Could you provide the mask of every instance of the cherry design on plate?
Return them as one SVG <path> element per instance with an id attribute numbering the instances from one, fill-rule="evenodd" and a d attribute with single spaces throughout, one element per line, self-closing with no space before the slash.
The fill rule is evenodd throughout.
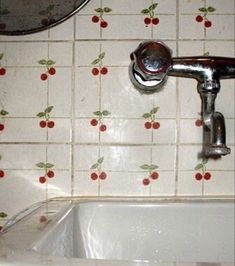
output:
<path id="1" fill-rule="evenodd" d="M 198 9 L 201 13 L 201 14 L 196 16 L 195 18 L 196 22 L 200 23 L 204 23 L 203 24 L 205 28 L 210 28 L 212 25 L 212 21 L 210 21 L 207 17 L 208 13 L 212 13 L 217 10 L 214 7 L 210 6 L 208 8 L 204 7 L 202 7 Z"/>
<path id="2" fill-rule="evenodd" d="M 50 114 L 54 107 L 53 106 L 49 106 L 43 111 L 38 113 L 37 116 L 43 120 L 40 120 L 39 125 L 42 128 L 54 128 L 55 124 L 55 122 L 50 118 Z"/>
<path id="3" fill-rule="evenodd" d="M 54 19 L 54 14 L 55 10 L 54 12 L 55 5 L 53 4 L 49 5 L 48 6 L 48 7 L 44 9 L 39 12 L 39 15 L 43 17 L 41 20 L 41 25 L 46 26 L 48 26 L 56 22 L 55 17 Z"/>
<path id="4" fill-rule="evenodd" d="M 91 62 L 91 64 L 93 67 L 91 71 L 92 75 L 96 76 L 101 75 L 106 75 L 108 72 L 108 68 L 105 66 L 103 66 L 103 60 L 105 56 L 105 52 L 101 52 L 103 53 L 100 53 L 96 59 Z"/>
<path id="5" fill-rule="evenodd" d="M 7 111 L 2 109 L 0 112 L 0 135 L 5 129 L 4 118 L 10 113 L 8 112 Z"/>
<path id="6" fill-rule="evenodd" d="M 36 164 L 37 167 L 43 170 L 43 174 L 38 178 L 39 182 L 42 184 L 47 182 L 48 178 L 54 178 L 55 176 L 55 172 L 51 169 L 55 166 L 53 164 L 46 162 L 47 163 L 41 162 L 40 162 Z"/>
<path id="7" fill-rule="evenodd" d="M 103 29 L 108 27 L 108 22 L 104 19 L 104 15 L 109 13 L 112 12 L 112 9 L 108 7 L 103 7 L 105 8 L 99 8 L 95 9 L 95 13 L 96 11 L 97 15 L 92 16 L 91 21 L 96 24 L 99 24 L 100 27 L 103 28 Z"/>
<path id="8" fill-rule="evenodd" d="M 141 14 L 145 15 L 144 22 L 146 26 L 146 27 L 150 25 L 158 25 L 160 21 L 161 20 L 157 17 L 156 16 L 154 11 L 158 5 L 158 3 L 153 3 L 153 4 L 149 6 L 149 7 L 142 10 L 141 9 Z"/>
<path id="9" fill-rule="evenodd" d="M 109 116 L 111 113 L 107 110 L 103 110 L 105 111 L 97 111 L 92 113 L 97 116 L 97 117 L 90 120 L 90 125 L 94 127 L 96 127 L 97 126 L 100 132 L 105 132 L 107 129 L 107 125 L 103 122 L 103 118 Z"/>
<path id="10" fill-rule="evenodd" d="M 146 171 L 147 173 L 145 178 L 143 178 L 142 182 L 144 186 L 146 186 L 150 185 L 150 183 L 158 179 L 159 177 L 159 173 L 155 170 L 159 167 L 158 166 L 153 164 L 147 165 L 149 164 L 143 164 L 145 165 L 141 165 L 140 168 Z"/>
<path id="11" fill-rule="evenodd" d="M 92 168 L 90 168 L 92 172 L 91 172 L 90 176 L 91 180 L 95 181 L 98 180 L 105 180 L 107 178 L 107 174 L 106 172 L 102 170 L 102 164 L 104 161 L 104 157 L 99 157 L 101 158 L 98 158 L 97 162 L 90 167 Z"/>
<path id="12" fill-rule="evenodd" d="M 40 79 L 43 81 L 47 80 L 50 77 L 48 76 L 52 76 L 56 74 L 56 70 L 54 65 L 56 62 L 52 60 L 50 60 L 42 59 L 38 61 L 39 64 L 46 67 L 46 71 L 44 72 L 40 75 Z"/>
<path id="13" fill-rule="evenodd" d="M 4 54 L 2 53 L 0 53 L 0 77 L 3 76 L 7 75 L 6 74 L 6 68 L 2 66 L 2 60 L 4 56 Z"/>
<path id="14" fill-rule="evenodd" d="M 195 173 L 195 178 L 197 181 L 201 181 L 202 179 L 207 180 L 207 181 L 211 179 L 212 175 L 208 170 L 207 172 L 206 165 L 208 163 L 208 159 L 206 158 L 204 158 L 201 163 L 197 164 L 195 168 L 193 169 L 198 172 Z"/>
<path id="15" fill-rule="evenodd" d="M 144 127 L 147 129 L 151 129 L 151 128 L 155 130 L 159 129 L 160 127 L 160 123 L 156 121 L 156 114 L 159 110 L 161 108 L 157 107 L 154 107 L 154 108 L 150 110 L 150 112 L 145 113 L 141 116 L 147 120 L 144 124 Z"/>

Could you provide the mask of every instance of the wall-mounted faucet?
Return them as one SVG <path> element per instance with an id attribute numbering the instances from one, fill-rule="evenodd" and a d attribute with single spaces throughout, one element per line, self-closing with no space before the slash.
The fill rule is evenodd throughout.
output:
<path id="1" fill-rule="evenodd" d="M 204 136 L 208 132 L 210 132 L 210 139 L 209 144 L 204 142 L 204 155 L 207 157 L 216 157 L 229 154 L 231 149 L 226 146 L 226 140 L 225 123 L 223 115 L 219 112 L 215 112 L 215 101 L 217 94 L 220 90 L 220 79 L 226 79 L 235 78 L 235 58 L 208 56 L 194 57 L 184 57 L 172 58 L 170 49 L 161 41 L 146 41 L 141 43 L 137 49 L 131 54 L 131 64 L 129 70 L 130 79 L 138 90 L 144 93 L 151 93 L 157 91 L 162 88 L 166 81 L 168 76 L 172 76 L 190 78 L 196 79 L 199 82 L 197 88 L 202 100 L 202 118 L 204 126 Z"/>

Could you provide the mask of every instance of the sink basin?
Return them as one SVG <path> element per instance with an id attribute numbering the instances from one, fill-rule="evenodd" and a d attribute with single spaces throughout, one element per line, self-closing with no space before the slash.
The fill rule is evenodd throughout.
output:
<path id="1" fill-rule="evenodd" d="M 1 263 L 1 254 L 7 254 L 3 260 L 6 264 L 8 259 L 22 261 L 22 265 L 42 265 L 42 260 L 50 265 L 149 265 L 161 263 L 161 265 L 186 265 L 192 265 L 218 265 L 234 265 L 234 199 L 215 200 L 211 199 L 173 200 L 175 199 L 133 198 L 57 198 L 31 207 L 12 218 L 3 228 L 0 239 L 0 265 L 6 265 Z"/>

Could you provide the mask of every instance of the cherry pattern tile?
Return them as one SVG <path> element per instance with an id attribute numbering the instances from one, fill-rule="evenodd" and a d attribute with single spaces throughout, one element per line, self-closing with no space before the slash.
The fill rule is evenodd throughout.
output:
<path id="1" fill-rule="evenodd" d="M 76 195 L 81 196 L 180 196 L 227 196 L 234 195 L 234 102 L 235 88 L 233 80 L 221 80 L 221 90 L 216 99 L 216 109 L 225 115 L 227 134 L 227 143 L 231 150 L 231 154 L 218 160 L 201 158 L 202 144 L 201 100 L 197 90 L 197 81 L 190 79 L 170 77 L 162 90 L 152 95 L 144 95 L 135 89 L 129 78 L 130 53 L 144 40 L 155 39 L 162 40 L 172 49 L 172 56 L 234 56 L 234 1 L 206 0 L 195 1 L 187 0 L 92 0 L 77 14 L 58 26 L 47 31 L 25 36 L 1 36 L 0 45 L 0 200 L 0 223 L 16 212 L 34 202 L 56 196 Z M 17 193 L 10 197 L 8 192 L 11 188 Z"/>

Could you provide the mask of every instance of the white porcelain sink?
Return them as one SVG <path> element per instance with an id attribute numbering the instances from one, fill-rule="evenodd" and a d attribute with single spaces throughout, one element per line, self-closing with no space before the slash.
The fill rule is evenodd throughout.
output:
<path id="1" fill-rule="evenodd" d="M 120 199 L 88 199 L 70 198 L 68 199 L 55 199 L 35 206 L 21 213 L 4 226 L 2 235 L 0 239 L 0 265 L 14 265 L 12 264 L 5 264 L 10 255 L 11 261 L 17 260 L 20 265 L 124 265 L 161 265 L 197 265 L 230 265 L 234 265 L 234 200 L 230 199 L 216 200 L 182 200 L 124 198 Z M 3 252 L 7 255 L 1 260 Z"/>

